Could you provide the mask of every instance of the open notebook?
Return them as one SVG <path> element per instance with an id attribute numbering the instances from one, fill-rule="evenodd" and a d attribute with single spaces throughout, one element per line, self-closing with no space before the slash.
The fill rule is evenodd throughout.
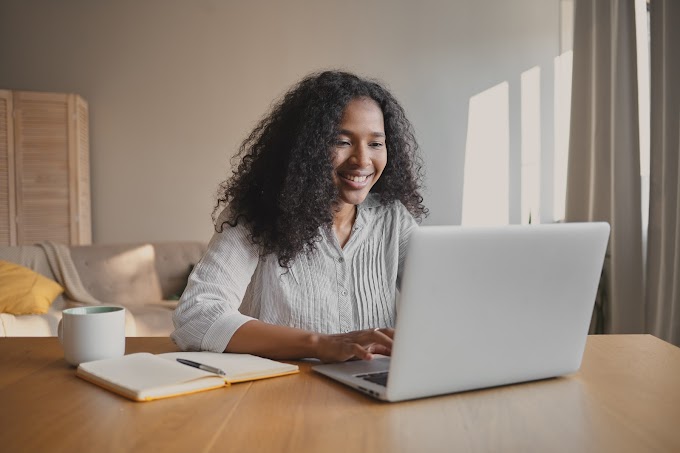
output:
<path id="1" fill-rule="evenodd" d="M 75 372 L 77 376 L 134 401 L 148 401 L 198 392 L 222 387 L 234 383 L 261 379 L 297 373 L 299 370 L 297 365 L 287 364 L 256 356 L 245 354 L 213 353 L 208 352 L 177 352 L 160 354 L 142 353 L 129 354 L 119 358 L 94 361 L 80 364 Z M 178 358 L 186 359 L 223 370 L 227 374 L 223 376 L 179 363 Z"/>

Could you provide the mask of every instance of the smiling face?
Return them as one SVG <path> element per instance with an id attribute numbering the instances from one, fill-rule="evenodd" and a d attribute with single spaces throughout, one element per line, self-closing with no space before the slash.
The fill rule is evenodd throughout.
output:
<path id="1" fill-rule="evenodd" d="M 339 193 L 338 207 L 342 210 L 350 209 L 364 201 L 373 185 L 377 182 L 387 163 L 387 151 L 382 110 L 376 102 L 369 98 L 358 98 L 349 102 L 344 110 L 334 148 L 333 163 L 334 170 L 333 179 Z"/>

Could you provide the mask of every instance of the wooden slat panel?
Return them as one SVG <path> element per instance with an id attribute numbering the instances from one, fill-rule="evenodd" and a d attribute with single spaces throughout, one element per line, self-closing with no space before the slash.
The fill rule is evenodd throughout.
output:
<path id="1" fill-rule="evenodd" d="M 10 112 L 10 108 L 5 97 L 0 96 L 0 245 L 10 245 L 10 233 L 9 178 L 10 172 L 13 172 L 9 165 L 9 152 L 10 150 L 8 142 L 8 123 Z"/>
<path id="2" fill-rule="evenodd" d="M 67 95 L 48 93 L 14 92 L 15 125 L 15 141 L 17 176 L 17 211 L 19 219 L 17 243 L 22 244 L 31 244 L 45 240 L 52 240 L 70 244 L 69 192 L 68 115 Z"/>
<path id="3" fill-rule="evenodd" d="M 12 109 L 12 96 L 11 91 L 5 90 L 0 90 L 0 245 L 16 245 L 16 217 L 14 179 L 14 153 L 13 132 Z"/>
<path id="4" fill-rule="evenodd" d="M 78 96 L 77 101 L 77 126 L 78 156 L 78 179 L 77 183 L 79 210 L 79 244 L 84 245 L 91 244 L 92 240 L 91 225 L 91 199 L 90 180 L 89 137 L 89 112 L 88 103 Z"/>
<path id="5" fill-rule="evenodd" d="M 78 167 L 77 163 L 78 159 L 77 135 L 76 130 L 77 124 L 75 106 L 75 95 L 69 95 L 67 103 L 68 132 L 68 186 L 70 190 L 68 195 L 69 203 L 69 215 L 70 231 L 69 244 L 79 244 L 79 231 L 77 226 L 78 220 L 78 198 L 77 185 L 78 177 L 77 173 Z"/>

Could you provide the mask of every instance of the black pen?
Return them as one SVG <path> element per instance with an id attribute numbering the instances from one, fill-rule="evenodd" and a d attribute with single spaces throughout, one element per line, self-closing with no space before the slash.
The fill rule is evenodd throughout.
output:
<path id="1" fill-rule="evenodd" d="M 224 376 L 227 374 L 224 371 L 218 368 L 196 362 L 190 360 L 179 358 L 176 359 L 180 363 L 193 367 L 209 372 Z"/>

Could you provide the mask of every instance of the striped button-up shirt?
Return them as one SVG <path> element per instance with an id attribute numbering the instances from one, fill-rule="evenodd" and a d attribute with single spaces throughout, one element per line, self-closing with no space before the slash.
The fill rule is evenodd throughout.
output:
<path id="1" fill-rule="evenodd" d="M 337 333 L 379 327 L 394 327 L 396 319 L 396 296 L 410 232 L 417 224 L 405 207 L 399 202 L 382 205 L 376 195 L 371 194 L 357 209 L 357 216 L 348 242 L 342 249 L 332 229 L 320 228 L 321 240 L 311 254 L 297 256 L 288 270 L 279 265 L 275 255 L 260 256 L 260 248 L 249 240 L 249 230 L 241 223 L 234 227 L 225 224 L 222 231 L 213 235 L 206 252 L 193 271 L 173 317 L 176 329 L 171 336 L 181 349 L 223 352 L 235 331 L 246 322 L 255 318 L 268 323 L 294 327 L 320 333 Z"/>

